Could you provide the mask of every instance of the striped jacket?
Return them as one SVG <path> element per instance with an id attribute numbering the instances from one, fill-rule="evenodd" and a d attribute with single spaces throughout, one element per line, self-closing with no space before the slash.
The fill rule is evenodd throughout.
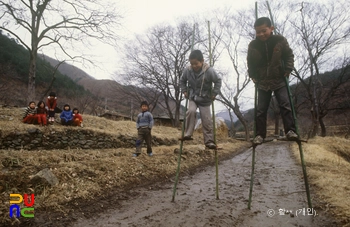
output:
<path id="1" fill-rule="evenodd" d="M 33 109 L 28 106 L 25 110 L 23 115 L 23 119 L 29 115 L 32 114 L 36 114 L 37 113 L 36 108 Z"/>

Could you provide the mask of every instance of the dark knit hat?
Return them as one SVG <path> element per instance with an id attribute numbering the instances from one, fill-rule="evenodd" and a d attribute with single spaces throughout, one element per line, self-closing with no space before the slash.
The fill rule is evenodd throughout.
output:
<path id="1" fill-rule="evenodd" d="M 145 105 L 149 106 L 148 102 L 146 101 L 142 101 L 140 105 L 140 106 Z"/>
<path id="2" fill-rule="evenodd" d="M 65 107 L 69 107 L 69 110 L 71 110 L 70 105 L 69 104 L 65 104 L 64 107 L 65 110 Z"/>

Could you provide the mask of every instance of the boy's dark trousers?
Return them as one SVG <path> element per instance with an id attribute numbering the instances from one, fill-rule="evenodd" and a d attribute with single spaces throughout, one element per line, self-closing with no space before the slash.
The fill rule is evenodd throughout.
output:
<path id="1" fill-rule="evenodd" d="M 67 121 L 63 119 L 61 119 L 61 124 L 64 125 L 72 125 L 73 120 L 72 122 L 72 120 Z"/>
<path id="2" fill-rule="evenodd" d="M 145 140 L 147 147 L 147 154 L 152 153 L 151 140 L 152 140 L 151 131 L 152 130 L 147 127 L 140 127 L 138 130 L 138 137 L 136 143 L 136 154 L 141 154 L 141 150 L 144 139 Z"/>
<path id="3" fill-rule="evenodd" d="M 53 117 L 54 119 L 55 115 L 55 111 L 53 111 L 49 110 L 48 112 L 48 116 L 51 117 Z"/>
<path id="4" fill-rule="evenodd" d="M 274 91 L 274 93 L 280 108 L 280 113 L 283 121 L 285 133 L 286 133 L 290 130 L 296 132 L 295 122 L 294 121 L 290 103 L 289 100 L 287 87 L 285 86 Z M 258 104 L 257 108 L 256 131 L 256 135 L 260 135 L 261 137 L 266 138 L 266 131 L 267 111 L 270 103 L 272 92 L 271 90 L 267 91 L 258 88 Z"/>

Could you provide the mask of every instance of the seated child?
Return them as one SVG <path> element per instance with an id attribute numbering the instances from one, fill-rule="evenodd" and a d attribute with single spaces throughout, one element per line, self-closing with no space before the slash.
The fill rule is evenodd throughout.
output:
<path id="1" fill-rule="evenodd" d="M 60 115 L 61 120 L 61 124 L 64 125 L 71 125 L 73 121 L 73 114 L 71 110 L 69 105 L 67 104 L 65 104 L 63 110 Z"/>
<path id="2" fill-rule="evenodd" d="M 73 108 L 73 121 L 72 125 L 74 126 L 78 126 L 83 127 L 82 121 L 83 121 L 81 114 L 80 114 L 78 109 L 77 108 Z"/>
<path id="3" fill-rule="evenodd" d="M 36 112 L 35 103 L 34 101 L 30 101 L 28 105 L 24 112 L 23 118 L 22 122 L 24 123 L 33 124 L 37 123 L 37 119 Z"/>
<path id="4" fill-rule="evenodd" d="M 47 116 L 48 112 L 46 108 L 45 103 L 42 101 L 40 101 L 37 106 L 37 110 L 36 108 L 37 114 L 37 119 L 40 126 L 47 125 Z"/>

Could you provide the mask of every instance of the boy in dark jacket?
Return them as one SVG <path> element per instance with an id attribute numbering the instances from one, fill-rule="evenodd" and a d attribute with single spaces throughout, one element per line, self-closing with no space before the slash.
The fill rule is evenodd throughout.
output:
<path id="1" fill-rule="evenodd" d="M 154 122 L 153 115 L 148 111 L 149 107 L 147 101 L 142 101 L 141 104 L 141 108 L 142 112 L 138 115 L 136 125 L 138 132 L 138 137 L 136 143 L 136 152 L 132 156 L 136 157 L 141 154 L 141 148 L 144 140 L 145 140 L 147 147 L 147 152 L 148 156 L 153 156 L 151 144 L 152 141 L 151 130 L 153 126 Z"/>
<path id="2" fill-rule="evenodd" d="M 292 140 L 297 140 L 299 136 L 295 133 L 296 129 L 289 100 L 287 87 L 284 76 L 288 78 L 294 67 L 294 54 L 287 41 L 282 35 L 273 35 L 274 28 L 271 23 L 270 19 L 266 17 L 261 17 L 256 20 L 254 26 L 256 33 L 256 39 L 250 42 L 248 49 L 248 53 L 247 60 L 249 77 L 254 81 L 258 87 L 258 99 L 256 125 L 256 136 L 253 141 L 254 144 L 261 144 L 266 136 L 266 128 L 267 112 L 270 102 L 272 93 L 273 91 L 279 104 L 281 114 L 287 139 Z"/>
<path id="3" fill-rule="evenodd" d="M 180 80 L 180 88 L 185 97 L 189 99 L 189 106 L 186 115 L 186 129 L 184 138 L 179 138 L 182 140 L 192 140 L 192 134 L 193 134 L 196 122 L 196 111 L 198 107 L 199 109 L 202 123 L 204 143 L 208 149 L 215 149 L 216 145 L 214 142 L 213 125 L 210 107 L 211 103 L 220 92 L 222 82 L 220 76 L 216 73 L 214 69 L 204 62 L 203 53 L 199 50 L 193 50 L 189 56 L 189 60 L 191 65 L 185 68 Z"/>

